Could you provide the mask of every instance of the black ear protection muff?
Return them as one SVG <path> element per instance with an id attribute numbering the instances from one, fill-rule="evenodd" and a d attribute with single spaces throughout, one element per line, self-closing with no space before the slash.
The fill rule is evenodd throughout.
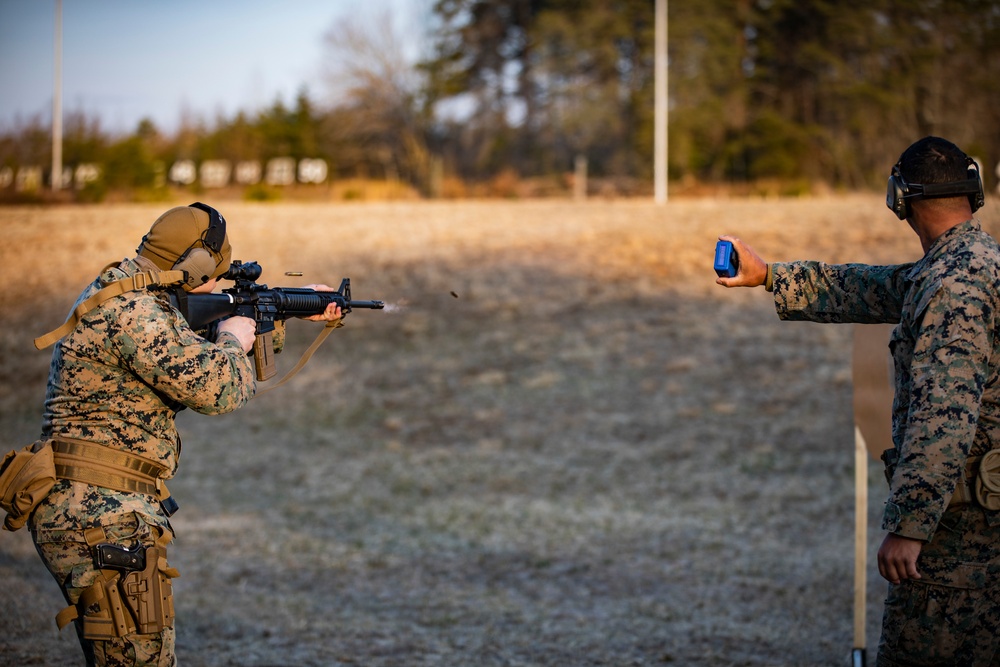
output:
<path id="1" fill-rule="evenodd" d="M 949 183 L 933 184 L 925 184 L 907 183 L 900 174 L 900 163 L 894 165 L 888 181 L 886 199 L 887 207 L 895 213 L 900 220 L 910 217 L 910 201 L 917 199 L 951 197 L 964 195 L 968 196 L 972 212 L 975 212 L 985 204 L 984 188 L 978 166 L 973 159 L 967 157 L 968 171 L 968 179 Z"/>
<path id="2" fill-rule="evenodd" d="M 226 222 L 222 215 L 215 209 L 203 203 L 197 202 L 188 205 L 206 212 L 209 216 L 209 226 L 200 239 L 196 240 L 176 261 L 172 269 L 187 272 L 187 286 L 192 289 L 209 281 L 219 265 L 219 259 L 223 243 L 226 237 Z"/>

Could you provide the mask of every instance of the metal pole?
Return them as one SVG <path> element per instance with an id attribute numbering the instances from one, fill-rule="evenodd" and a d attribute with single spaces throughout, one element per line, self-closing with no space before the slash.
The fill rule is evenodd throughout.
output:
<path id="1" fill-rule="evenodd" d="M 61 86 L 62 38 L 62 0 L 56 0 L 55 17 L 54 54 L 54 83 L 52 117 L 52 147 L 51 184 L 52 190 L 58 192 L 62 186 L 62 138 L 63 130 L 62 123 Z"/>
<path id="2" fill-rule="evenodd" d="M 667 8 L 667 0 L 656 0 L 655 11 L 655 73 L 654 94 L 655 98 L 654 111 L 654 194 L 656 203 L 665 204 L 668 198 L 667 175 L 668 137 L 668 105 Z"/>

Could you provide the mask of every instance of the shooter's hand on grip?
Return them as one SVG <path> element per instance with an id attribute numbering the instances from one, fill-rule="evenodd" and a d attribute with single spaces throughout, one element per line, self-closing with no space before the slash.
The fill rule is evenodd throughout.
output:
<path id="1" fill-rule="evenodd" d="M 233 316 L 220 321 L 218 325 L 218 333 L 228 332 L 236 337 L 239 341 L 245 352 L 249 352 L 254 344 L 255 340 L 256 322 L 251 318 L 240 316 Z"/>
<path id="2" fill-rule="evenodd" d="M 767 265 L 761 257 L 750 247 L 734 236 L 724 235 L 719 237 L 719 241 L 730 241 L 733 245 L 734 251 L 738 256 L 738 273 L 733 277 L 727 277 L 721 276 L 717 278 L 716 283 L 726 287 L 755 287 L 765 284 L 767 277 Z"/>

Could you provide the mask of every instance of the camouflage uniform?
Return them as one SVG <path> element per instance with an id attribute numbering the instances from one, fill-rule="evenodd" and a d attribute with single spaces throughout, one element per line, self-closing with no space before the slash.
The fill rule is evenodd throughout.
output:
<path id="1" fill-rule="evenodd" d="M 43 436 L 90 441 L 161 463 L 167 470 L 165 478 L 173 476 L 182 446 L 173 419 L 184 406 L 204 414 L 230 413 L 250 401 L 256 389 L 253 366 L 236 337 L 224 332 L 214 344 L 195 334 L 163 295 L 142 289 L 115 297 L 86 314 L 74 331 L 57 344 L 52 357 L 43 421 Z M 99 575 L 82 531 L 102 525 L 108 541 L 125 546 L 148 545 L 172 529 L 155 496 L 118 491 L 62 479 L 34 512 L 29 523 L 36 548 L 72 605 Z M 173 628 L 167 627 L 159 634 L 133 634 L 117 640 L 95 641 L 80 639 L 89 665 L 175 665 Z M 103 273 L 78 299 L 78 304 L 109 282 L 156 267 L 139 256 Z"/>
<path id="2" fill-rule="evenodd" d="M 1000 445 L 1000 246 L 973 219 L 951 229 L 937 239 L 918 263 L 891 266 L 827 265 L 811 261 L 772 265 L 775 306 L 781 319 L 823 322 L 898 323 L 889 342 L 895 366 L 896 391 L 893 407 L 893 441 L 898 454 L 881 527 L 894 534 L 925 541 L 917 565 L 922 578 L 889 585 L 877 662 L 880 667 L 920 665 L 977 666 L 1000 665 L 1000 512 L 990 511 L 975 503 L 951 503 L 956 487 L 965 482 L 967 460 Z"/>

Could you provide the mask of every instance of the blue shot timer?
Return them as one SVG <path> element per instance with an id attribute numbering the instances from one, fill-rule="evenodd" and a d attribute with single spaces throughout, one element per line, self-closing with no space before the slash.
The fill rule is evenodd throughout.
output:
<path id="1" fill-rule="evenodd" d="M 739 266 L 738 255 L 730 241 L 719 240 L 716 246 L 714 268 L 716 273 L 721 277 L 734 277 L 737 275 Z"/>

